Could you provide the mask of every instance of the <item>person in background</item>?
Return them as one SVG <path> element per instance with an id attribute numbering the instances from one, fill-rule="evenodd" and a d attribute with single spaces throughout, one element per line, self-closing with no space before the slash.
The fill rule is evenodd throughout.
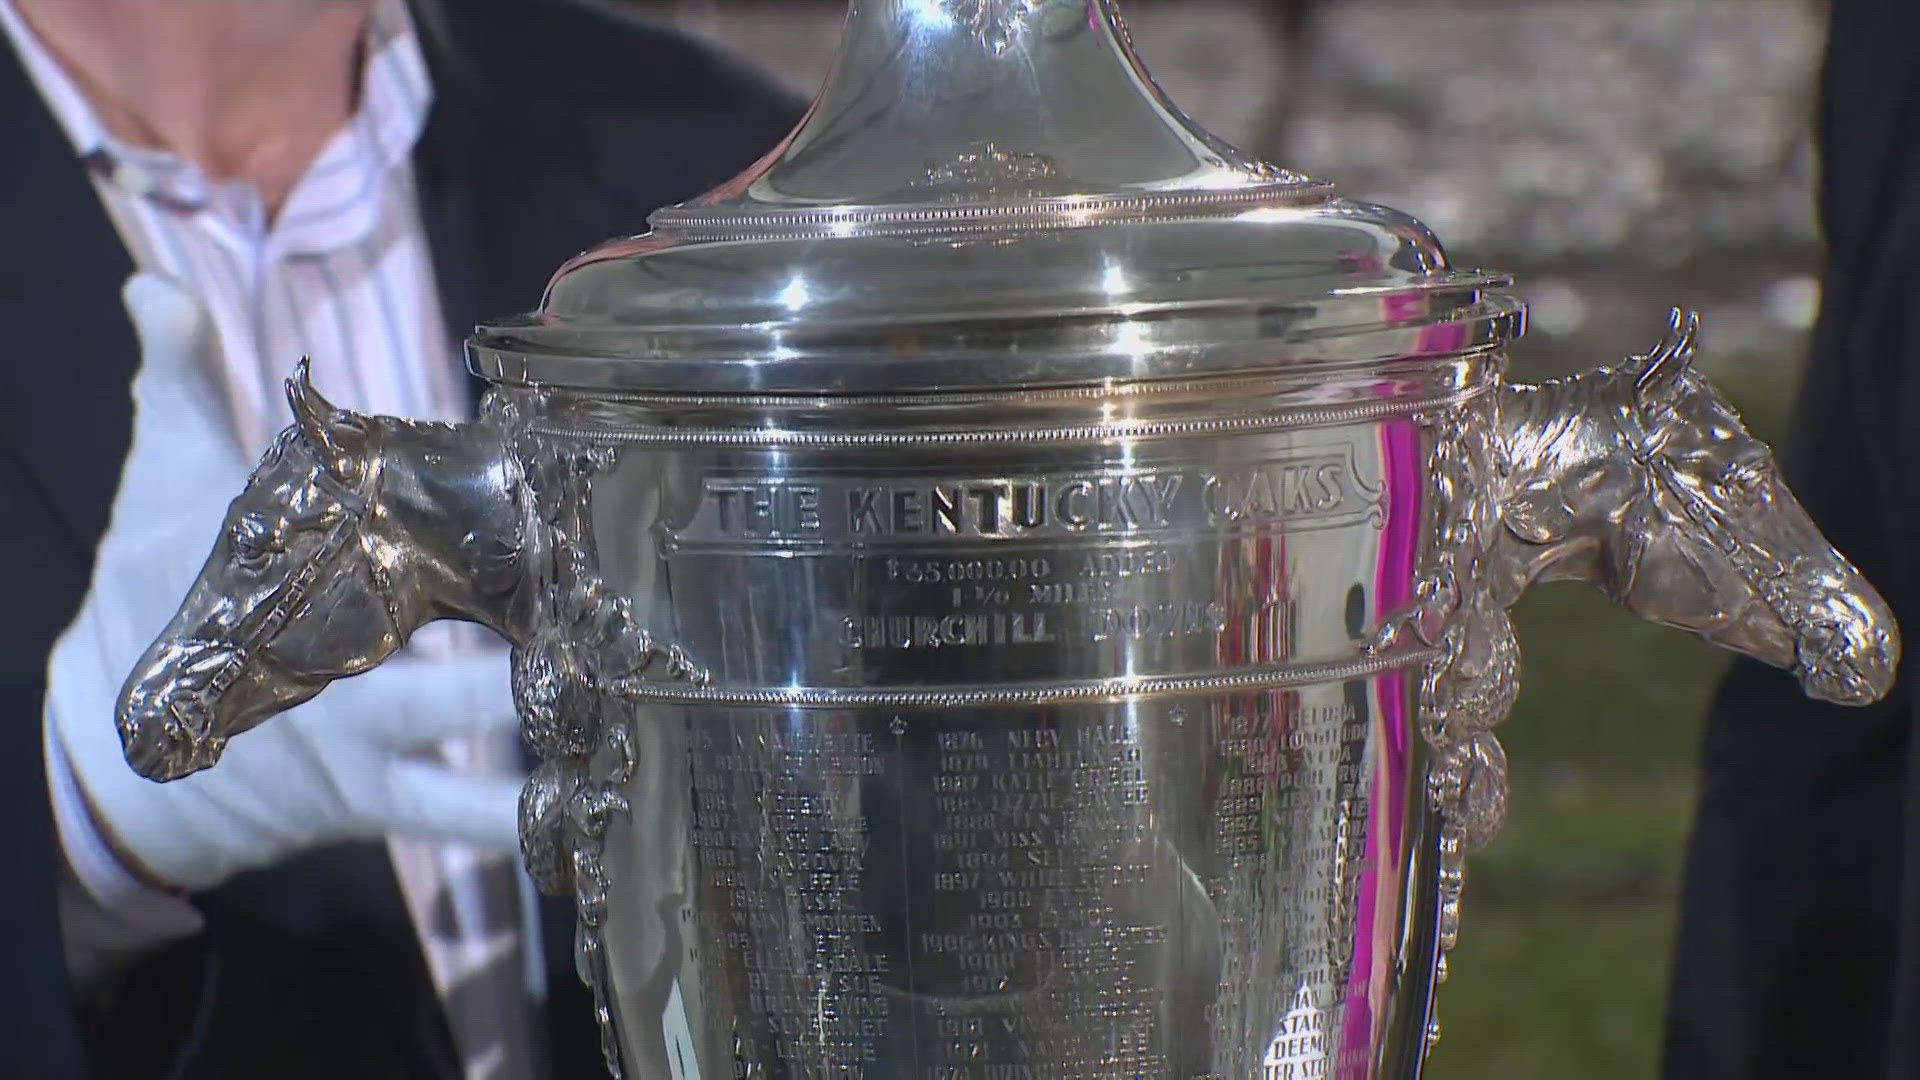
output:
<path id="1" fill-rule="evenodd" d="M 1913 44 L 1914 11 L 1904 0 L 1834 0 L 1818 103 L 1819 215 L 1827 243 L 1822 305 L 1802 392 L 1798 448 L 1786 463 L 1787 479 L 1823 530 L 1885 596 L 1908 636 L 1906 658 L 1891 696 L 1863 711 L 1806 700 L 1785 673 L 1742 661 L 1718 691 L 1704 745 L 1702 794 L 1688 858 L 1665 1045 L 1664 1074 L 1677 1080 L 1765 1080 L 1808 1077 L 1909 1080 L 1920 1075 L 1920 794 L 1913 642 L 1920 621 L 1920 271 L 1920 52 Z"/>
<path id="2" fill-rule="evenodd" d="M 6 507 L 6 617 L 0 620 L 0 716 L 10 725 L 0 789 L 7 870 L 0 1071 L 23 1077 L 523 1078 L 592 1076 L 602 1069 L 589 1004 L 572 971 L 571 903 L 534 901 L 512 853 L 519 759 L 503 652 L 456 632 L 420 634 L 403 660 L 338 685 L 279 721 L 236 739 L 219 768 L 164 786 L 138 779 L 120 758 L 112 708 L 122 678 L 185 594 L 251 464 L 287 419 L 279 380 L 306 354 L 326 395 L 357 410 L 453 421 L 476 404 L 456 344 L 476 321 L 533 307 L 548 274 L 576 251 L 643 228 L 647 213 L 728 179 L 787 134 L 800 108 L 759 79 L 678 35 L 560 0 L 0 0 L 0 243 L 0 506 Z"/>

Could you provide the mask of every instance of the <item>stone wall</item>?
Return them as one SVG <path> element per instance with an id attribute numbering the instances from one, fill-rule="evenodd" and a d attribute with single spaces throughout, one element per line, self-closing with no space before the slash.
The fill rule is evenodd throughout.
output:
<path id="1" fill-rule="evenodd" d="M 1515 271 L 1534 310 L 1533 333 L 1517 355 L 1526 371 L 1545 374 L 1597 361 L 1650 342 L 1671 303 L 1698 307 L 1707 318 L 1705 360 L 1715 371 L 1775 393 L 1796 367 L 1818 299 L 1809 126 L 1812 81 L 1823 36 L 1823 8 L 1807 0 L 1348 0 L 1313 4 L 1306 34 L 1289 39 L 1271 13 L 1282 4 L 1228 0 L 1132 0 L 1126 6 L 1138 47 L 1171 96 L 1205 125 L 1292 168 L 1335 181 L 1346 195 L 1405 208 L 1434 226 L 1458 262 Z M 721 41 L 805 94 L 817 85 L 832 57 L 844 6 L 828 0 L 643 0 L 636 6 Z"/>

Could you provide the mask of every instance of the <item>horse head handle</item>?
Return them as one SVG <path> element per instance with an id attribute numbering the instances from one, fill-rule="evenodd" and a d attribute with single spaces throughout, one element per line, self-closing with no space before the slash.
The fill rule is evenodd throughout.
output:
<path id="1" fill-rule="evenodd" d="M 1656 348 L 1624 364 L 1538 385 L 1509 385 L 1499 400 L 1499 437 L 1505 466 L 1497 493 L 1501 525 L 1487 551 L 1493 593 L 1508 604 L 1533 580 L 1585 579 L 1641 617 L 1691 631 L 1742 654 L 1794 672 L 1808 695 L 1843 704 L 1867 704 L 1885 695 L 1893 680 L 1901 648 L 1895 623 L 1884 600 L 1824 537 L 1779 477 L 1769 449 L 1748 432 L 1737 414 L 1691 365 L 1698 329 L 1697 316 L 1675 310 L 1668 334 Z"/>
<path id="2" fill-rule="evenodd" d="M 501 433 L 488 424 L 432 424 L 361 415 L 333 407 L 312 387 L 304 360 L 286 386 L 295 422 L 275 439 L 230 507 L 215 546 L 183 604 L 139 662 L 122 690 L 116 720 L 127 758 L 136 771 L 157 781 L 177 778 L 215 764 L 229 738 L 316 695 L 330 681 L 367 671 L 397 651 L 419 625 L 444 617 L 474 621 L 514 637 L 522 530 L 517 467 Z"/>

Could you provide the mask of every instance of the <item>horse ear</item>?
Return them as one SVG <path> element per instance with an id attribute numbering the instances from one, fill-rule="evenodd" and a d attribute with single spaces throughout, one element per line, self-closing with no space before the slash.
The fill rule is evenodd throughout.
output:
<path id="1" fill-rule="evenodd" d="M 361 417 L 332 405 L 311 384 L 309 359 L 303 357 L 286 383 L 286 394 L 295 422 L 308 446 L 317 454 L 335 478 L 346 484 L 357 483 L 362 473 L 368 437 L 367 429 Z"/>
<path id="2" fill-rule="evenodd" d="M 1571 532 L 1574 524 L 1573 512 L 1553 486 L 1538 482 L 1521 489 L 1506 501 L 1501 512 L 1502 521 L 1509 530 L 1522 539 L 1534 544 L 1545 544 L 1563 538 Z"/>
<path id="3" fill-rule="evenodd" d="M 1643 404 L 1663 403 L 1671 399 L 1690 367 L 1696 345 L 1699 322 L 1698 313 L 1675 308 L 1670 313 L 1669 329 L 1659 344 L 1641 360 L 1641 368 L 1636 380 L 1636 397 Z"/>

